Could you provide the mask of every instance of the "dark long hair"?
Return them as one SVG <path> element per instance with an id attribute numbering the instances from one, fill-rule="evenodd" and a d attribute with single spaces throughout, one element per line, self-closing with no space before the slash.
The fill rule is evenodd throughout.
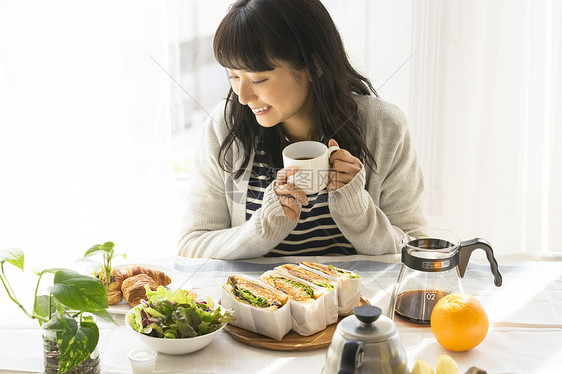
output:
<path id="1" fill-rule="evenodd" d="M 330 15 L 319 0 L 239 0 L 233 3 L 217 29 L 214 39 L 214 51 L 216 60 L 226 68 L 259 72 L 275 69 L 273 60 L 283 60 L 296 70 L 306 68 L 311 76 L 314 101 L 313 115 L 323 142 L 333 137 L 341 147 L 360 159 L 368 167 L 376 167 L 374 159 L 367 146 L 353 94 L 378 96 L 369 80 L 354 69 L 349 62 L 339 33 Z M 229 132 L 220 147 L 219 158 L 222 168 L 235 174 L 235 178 L 239 178 L 248 166 L 252 150 L 262 141 L 270 167 L 282 168 L 282 149 L 287 144 L 282 126 L 267 128 L 260 126 L 250 108 L 239 103 L 238 97 L 231 88 L 228 93 L 224 113 Z M 241 166 L 237 171 L 226 159 L 225 154 L 235 142 L 239 142 L 244 154 Z"/>

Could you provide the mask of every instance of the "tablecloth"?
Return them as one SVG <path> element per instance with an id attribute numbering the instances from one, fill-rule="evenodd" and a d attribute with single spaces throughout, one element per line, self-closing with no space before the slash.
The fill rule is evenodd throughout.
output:
<path id="1" fill-rule="evenodd" d="M 418 356 L 434 366 L 440 353 L 447 353 L 457 361 L 463 373 L 471 366 L 477 366 L 491 373 L 559 373 L 562 367 L 562 256 L 551 256 L 512 255 L 498 258 L 504 283 L 499 289 L 493 285 L 493 278 L 485 259 L 476 257 L 472 260 L 462 281 L 465 290 L 479 299 L 487 311 L 490 321 L 490 329 L 484 342 L 474 349 L 466 352 L 449 352 L 437 343 L 429 327 L 421 327 L 394 319 L 411 368 Z M 157 355 L 156 373 L 320 373 L 325 361 L 326 349 L 307 352 L 290 352 L 266 350 L 249 346 L 235 340 L 224 331 L 209 346 L 198 352 L 182 356 Z M 39 373 L 43 370 L 40 330 L 36 322 L 27 319 L 16 307 L 4 308 L 0 322 L 0 373 Z M 302 258 L 263 258 L 239 261 L 180 259 L 151 259 L 144 261 L 173 267 L 186 273 L 199 295 L 219 299 L 221 286 L 229 275 L 235 273 L 257 275 L 282 263 L 297 262 Z M 390 295 L 400 268 L 400 256 L 390 255 L 376 257 L 357 255 L 345 257 L 329 257 L 307 258 L 313 261 L 325 262 L 357 271 L 363 276 L 362 294 L 371 304 L 379 306 L 386 312 Z M 131 369 L 127 357 L 127 351 L 144 346 L 124 325 L 122 317 L 117 316 L 117 326 L 101 321 L 99 346 L 103 373 L 130 373 Z M 2 303 L 9 302 L 3 295 Z"/>

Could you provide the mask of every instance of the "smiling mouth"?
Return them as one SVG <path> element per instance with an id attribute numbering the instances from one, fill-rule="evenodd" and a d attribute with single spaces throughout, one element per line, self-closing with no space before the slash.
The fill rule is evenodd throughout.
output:
<path id="1" fill-rule="evenodd" d="M 260 114 L 265 113 L 270 107 L 271 109 L 271 105 L 266 105 L 268 106 L 265 106 L 257 108 L 251 108 L 254 114 Z"/>

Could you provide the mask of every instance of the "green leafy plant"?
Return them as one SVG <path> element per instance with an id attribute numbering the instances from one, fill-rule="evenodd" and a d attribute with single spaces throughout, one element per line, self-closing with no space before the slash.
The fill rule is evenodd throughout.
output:
<path id="1" fill-rule="evenodd" d="M 82 275 L 75 271 L 61 268 L 46 269 L 39 272 L 33 300 L 33 310 L 30 312 L 21 304 L 7 278 L 3 266 L 8 263 L 24 271 L 24 252 L 20 249 L 10 249 L 0 251 L 0 279 L 10 299 L 29 317 L 37 320 L 44 330 L 50 331 L 56 338 L 56 345 L 60 351 L 58 359 L 58 373 L 64 373 L 76 367 L 89 357 L 97 345 L 99 338 L 99 329 L 91 314 L 109 321 L 115 322 L 107 310 L 108 306 L 106 290 L 100 280 L 90 276 Z M 54 274 L 53 285 L 48 287 L 49 295 L 37 295 L 42 276 L 49 273 Z"/>
<path id="2" fill-rule="evenodd" d="M 110 282 L 104 282 L 102 278 L 102 283 L 104 283 L 106 292 L 111 282 L 112 261 L 116 254 L 114 250 L 114 242 L 106 242 L 103 244 L 97 244 L 88 249 L 84 255 L 85 259 L 101 254 L 102 256 L 102 260 L 101 265 L 99 270 L 100 278 L 101 279 L 101 274 L 105 274 L 104 279 L 110 279 Z M 119 254 L 124 258 L 126 257 L 126 254 Z"/>

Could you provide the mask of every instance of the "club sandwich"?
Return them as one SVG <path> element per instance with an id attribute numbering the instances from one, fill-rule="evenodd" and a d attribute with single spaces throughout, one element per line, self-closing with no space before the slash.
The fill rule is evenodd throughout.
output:
<path id="1" fill-rule="evenodd" d="M 296 301 L 308 302 L 312 302 L 317 299 L 322 295 L 322 292 L 317 288 L 307 284 L 299 279 L 293 278 L 277 272 L 270 271 L 259 277 L 261 281 L 286 294 L 292 299 Z"/>
<path id="2" fill-rule="evenodd" d="M 227 282 L 222 288 L 240 302 L 245 303 L 262 310 L 269 310 L 274 311 L 280 308 L 288 302 L 288 295 L 282 293 L 257 281 L 236 275 L 228 276 Z"/>
<path id="3" fill-rule="evenodd" d="M 319 271 L 329 276 L 337 278 L 342 278 L 354 279 L 361 278 L 361 276 L 354 272 L 347 270 L 339 268 L 334 267 L 333 265 L 329 265 L 318 263 L 307 261 L 302 261 L 301 264 L 312 269 Z"/>
<path id="4" fill-rule="evenodd" d="M 282 273 L 286 273 L 292 276 L 303 280 L 311 283 L 319 287 L 326 289 L 327 291 L 331 291 L 335 289 L 336 283 L 323 276 L 320 275 L 295 264 L 285 264 L 277 267 L 274 269 Z"/>

